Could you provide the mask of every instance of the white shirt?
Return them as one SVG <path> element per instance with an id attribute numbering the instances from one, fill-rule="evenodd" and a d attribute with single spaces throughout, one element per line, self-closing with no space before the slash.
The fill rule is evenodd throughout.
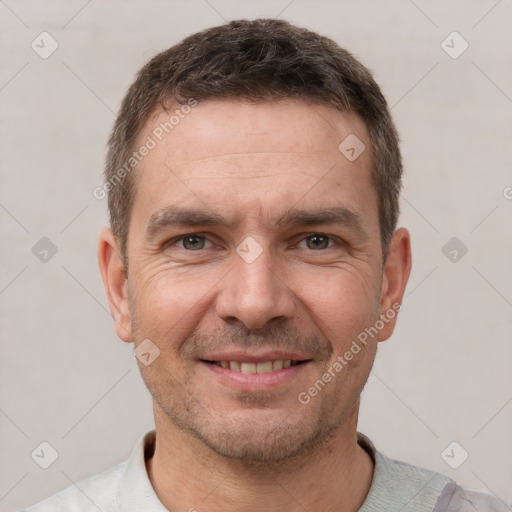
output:
<path id="1" fill-rule="evenodd" d="M 464 489 L 447 477 L 429 470 L 391 459 L 378 452 L 367 437 L 358 433 L 358 443 L 371 455 L 375 465 L 372 483 L 367 497 L 358 512 L 510 512 L 509 508 L 498 498 L 484 493 Z M 159 500 L 153 488 L 147 473 L 145 461 L 154 452 L 155 430 L 150 430 L 139 439 L 128 460 L 108 470 L 79 482 L 21 512 L 169 512 Z M 205 508 L 191 502 L 189 510 L 193 511 L 195 506 L 200 510 Z"/>

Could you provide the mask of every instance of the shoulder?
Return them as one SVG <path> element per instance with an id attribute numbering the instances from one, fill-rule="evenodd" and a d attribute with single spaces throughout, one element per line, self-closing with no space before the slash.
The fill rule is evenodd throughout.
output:
<path id="1" fill-rule="evenodd" d="M 124 462 L 103 472 L 71 485 L 58 493 L 20 512 L 96 512 L 99 510 L 106 510 L 113 511 L 118 510 L 118 496 L 119 482 L 126 468 L 127 463 Z"/>
<path id="2" fill-rule="evenodd" d="M 107 470 L 71 485 L 65 489 L 37 504 L 25 509 L 20 512 L 98 512 L 98 510 L 112 512 L 134 510 L 163 510 L 153 489 L 146 471 L 145 460 L 154 450 L 156 436 L 155 429 L 147 432 L 140 437 L 127 460 Z"/>
<path id="3" fill-rule="evenodd" d="M 483 492 L 464 488 L 460 485 L 454 482 L 450 482 L 444 488 L 440 496 L 433 512 L 509 512 L 510 508 L 502 501 L 498 498 L 490 494 Z"/>
<path id="4" fill-rule="evenodd" d="M 389 458 L 376 450 L 372 442 L 366 437 L 359 433 L 358 442 L 373 458 L 375 466 L 373 480 L 368 494 L 360 512 L 380 512 L 390 510 L 404 510 L 418 512 L 510 512 L 507 506 L 495 496 L 482 492 L 466 489 L 459 485 L 450 478 L 439 473 L 401 461 Z"/>

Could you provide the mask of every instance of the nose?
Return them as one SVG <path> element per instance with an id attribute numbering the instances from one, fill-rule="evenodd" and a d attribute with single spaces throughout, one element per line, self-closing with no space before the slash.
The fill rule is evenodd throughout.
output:
<path id="1" fill-rule="evenodd" d="M 263 328 L 268 324 L 287 320 L 293 317 L 296 305 L 295 295 L 279 271 L 279 267 L 266 250 L 250 263 L 236 253 L 233 258 L 233 268 L 221 282 L 222 288 L 217 296 L 216 311 L 218 317 L 231 324 L 239 322 L 245 325 L 247 329 L 256 330 Z"/>

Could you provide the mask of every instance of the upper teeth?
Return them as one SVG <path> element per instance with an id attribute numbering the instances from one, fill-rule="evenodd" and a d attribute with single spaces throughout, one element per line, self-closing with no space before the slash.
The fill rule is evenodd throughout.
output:
<path id="1" fill-rule="evenodd" d="M 284 368 L 287 368 L 291 366 L 292 362 L 291 360 L 276 360 L 274 361 L 268 361 L 256 363 L 252 363 L 233 361 L 219 361 L 216 363 L 224 368 L 228 368 L 234 371 L 241 372 L 247 374 L 260 374 L 267 373 Z"/>

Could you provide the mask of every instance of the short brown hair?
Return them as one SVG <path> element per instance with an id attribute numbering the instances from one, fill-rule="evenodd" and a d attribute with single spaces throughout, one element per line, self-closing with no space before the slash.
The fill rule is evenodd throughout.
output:
<path id="1" fill-rule="evenodd" d="M 172 104 L 184 105 L 192 98 L 197 101 L 228 98 L 258 101 L 291 98 L 331 106 L 341 111 L 355 113 L 365 122 L 370 134 L 372 162 L 371 177 L 377 193 L 382 252 L 385 259 L 399 215 L 399 195 L 401 187 L 402 166 L 397 133 L 389 112 L 386 101 L 370 72 L 348 52 L 337 45 L 333 40 L 287 22 L 273 19 L 236 20 L 193 34 L 178 44 L 156 55 L 140 71 L 124 98 L 109 141 L 105 173 L 106 182 L 114 185 L 108 188 L 108 202 L 111 226 L 126 264 L 126 255 L 129 221 L 134 193 L 134 176 L 125 172 L 121 180 L 119 172 L 132 156 L 137 139 L 152 113 L 159 107 L 165 109 Z"/>

